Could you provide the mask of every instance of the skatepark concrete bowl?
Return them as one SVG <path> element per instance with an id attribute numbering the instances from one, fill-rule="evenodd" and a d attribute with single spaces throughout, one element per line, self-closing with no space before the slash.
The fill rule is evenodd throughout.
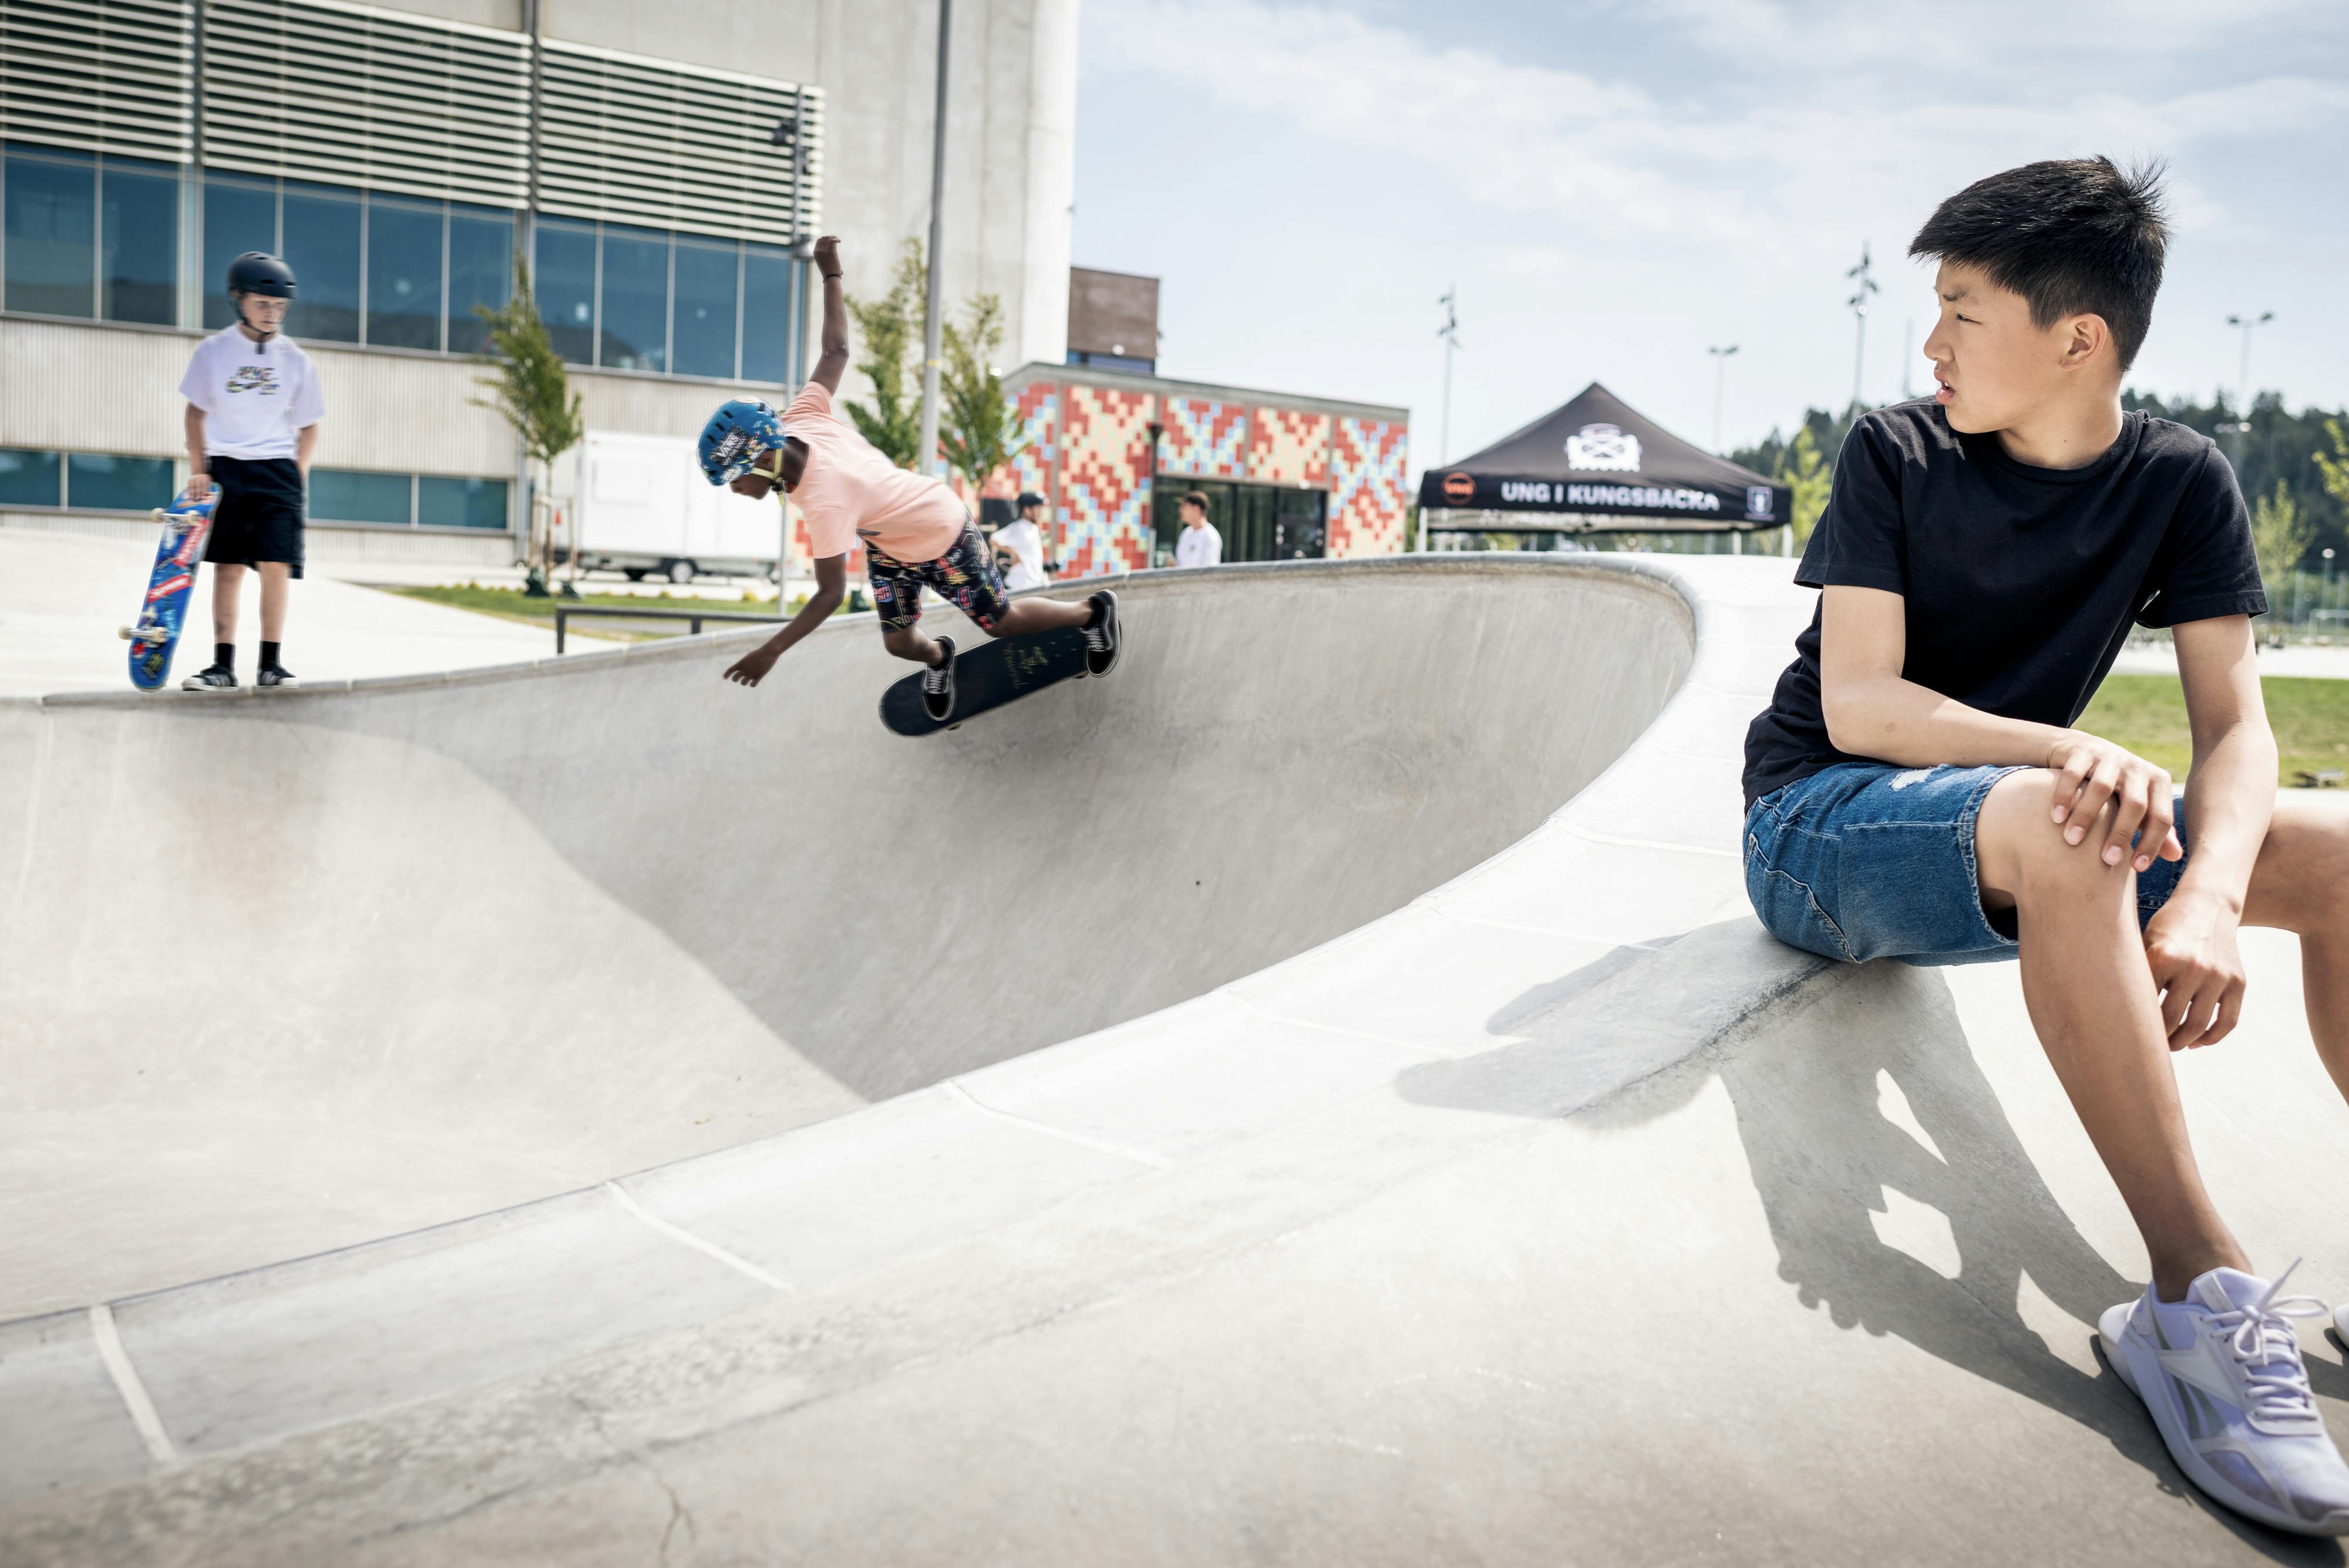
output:
<path id="1" fill-rule="evenodd" d="M 2023 1022 L 2012 971 L 1835 966 L 1769 942 L 1745 915 L 1736 854 L 1738 750 L 1808 604 L 1764 560 L 1439 557 L 1143 576 L 1127 584 L 1127 664 L 918 742 L 883 732 L 872 707 L 892 670 L 864 618 L 825 628 L 753 694 L 715 679 L 742 636 L 293 696 L 0 703 L 0 1562 L 1869 1562 L 1967 1556 L 2222 1563 L 2284 1549 L 2198 1504 L 2087 1338 L 2143 1261 Z M 2289 946 L 2251 934 L 2255 990 L 2239 1041 L 2180 1064 L 2207 1168 L 2253 1254 L 2323 1294 L 2349 1283 L 2332 1187 L 2278 1178 L 2281 1159 L 2339 1158 L 2349 1120 L 2307 1044 Z M 2329 1344 L 2311 1365 L 2337 1430 L 2349 1382 Z"/>

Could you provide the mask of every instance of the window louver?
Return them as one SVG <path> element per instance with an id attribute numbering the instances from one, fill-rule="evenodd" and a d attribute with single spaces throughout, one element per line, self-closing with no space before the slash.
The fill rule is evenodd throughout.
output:
<path id="1" fill-rule="evenodd" d="M 192 5 L 161 0 L 0 0 L 0 138 L 28 143 L 187 163 L 192 156 Z"/>
<path id="2" fill-rule="evenodd" d="M 822 89 L 548 40 L 542 57 L 539 194 L 541 210 L 552 213 L 781 244 L 815 233 L 820 223 Z M 796 181 L 792 136 L 802 142 Z"/>
<path id="3" fill-rule="evenodd" d="M 204 158 L 212 167 L 512 208 L 526 202 L 530 45 L 524 35 L 326 0 L 213 0 L 206 6 L 202 67 Z"/>

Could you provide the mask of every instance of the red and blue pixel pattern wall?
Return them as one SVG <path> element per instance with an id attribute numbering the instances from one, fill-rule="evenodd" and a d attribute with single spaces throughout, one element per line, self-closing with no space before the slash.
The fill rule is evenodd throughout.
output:
<path id="1" fill-rule="evenodd" d="M 1249 410 L 1240 404 L 1170 394 L 1162 399 L 1164 428 L 1159 454 L 1160 472 L 1195 478 L 1239 479 L 1247 477 L 1247 456 L 1249 446 Z"/>
<path id="2" fill-rule="evenodd" d="M 1066 564 L 1063 576 L 1084 576 L 1149 566 L 1152 535 L 1149 479 L 1154 396 L 1140 391 L 1071 384 L 1063 391 L 1057 510 Z"/>
<path id="3" fill-rule="evenodd" d="M 1331 557 L 1394 554 L 1404 549 L 1406 426 L 1402 423 L 1340 417 L 1333 420 L 1328 556 Z"/>

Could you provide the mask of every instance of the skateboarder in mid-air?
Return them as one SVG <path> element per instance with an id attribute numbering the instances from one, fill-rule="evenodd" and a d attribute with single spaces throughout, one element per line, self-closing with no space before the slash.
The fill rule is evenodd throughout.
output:
<path id="1" fill-rule="evenodd" d="M 295 275 L 283 260 L 251 251 L 230 263 L 225 285 L 237 320 L 199 345 L 181 385 L 191 469 L 185 494 L 192 502 L 203 501 L 216 483 L 221 493 L 205 556 L 214 569 L 215 661 L 182 683 L 190 691 L 233 690 L 233 648 L 243 578 L 247 565 L 260 572 L 262 631 L 256 680 L 263 689 L 290 685 L 294 678 L 279 660 L 289 583 L 303 575 L 303 530 L 308 466 L 325 407 L 316 375 L 305 352 L 279 331 L 296 288 Z"/>
<path id="2" fill-rule="evenodd" d="M 728 680 L 755 688 L 783 653 L 826 620 L 843 597 L 847 553 L 860 539 L 866 547 L 870 587 L 889 652 L 925 666 L 921 692 L 928 716 L 942 722 L 955 712 L 954 642 L 949 637 L 928 638 L 917 628 L 922 588 L 932 587 L 994 637 L 1013 637 L 1073 628 L 1084 630 L 1087 672 L 1105 675 L 1116 662 L 1120 645 L 1116 597 L 1103 589 L 1080 604 L 1038 597 L 1009 603 L 987 542 L 953 491 L 937 479 L 896 467 L 833 411 L 833 400 L 850 359 L 837 238 L 819 239 L 812 253 L 824 282 L 821 354 L 811 379 L 780 417 L 763 401 L 736 400 L 720 406 L 701 432 L 698 455 L 709 481 L 757 499 L 787 492 L 805 517 L 814 559 L 817 590 L 789 624 L 723 672 Z"/>

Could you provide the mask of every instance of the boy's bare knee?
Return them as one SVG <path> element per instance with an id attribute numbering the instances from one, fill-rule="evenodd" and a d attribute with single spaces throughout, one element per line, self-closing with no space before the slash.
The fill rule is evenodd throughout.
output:
<path id="1" fill-rule="evenodd" d="M 2254 872 L 2245 915 L 2252 923 L 2279 925 L 2288 929 L 2337 930 L 2349 924 L 2349 814 L 2336 801 L 2282 794 Z"/>
<path id="2" fill-rule="evenodd" d="M 2052 815 L 2056 774 L 2051 770 L 2033 768 L 2010 774 L 1994 786 L 1983 804 L 1977 823 L 1977 857 L 1983 893 L 2010 898 L 2019 905 L 2102 903 L 2126 899 L 2133 891 L 2133 882 L 2121 868 L 2106 865 L 2099 857 L 2100 836 L 2076 846 L 2067 842 Z"/>

